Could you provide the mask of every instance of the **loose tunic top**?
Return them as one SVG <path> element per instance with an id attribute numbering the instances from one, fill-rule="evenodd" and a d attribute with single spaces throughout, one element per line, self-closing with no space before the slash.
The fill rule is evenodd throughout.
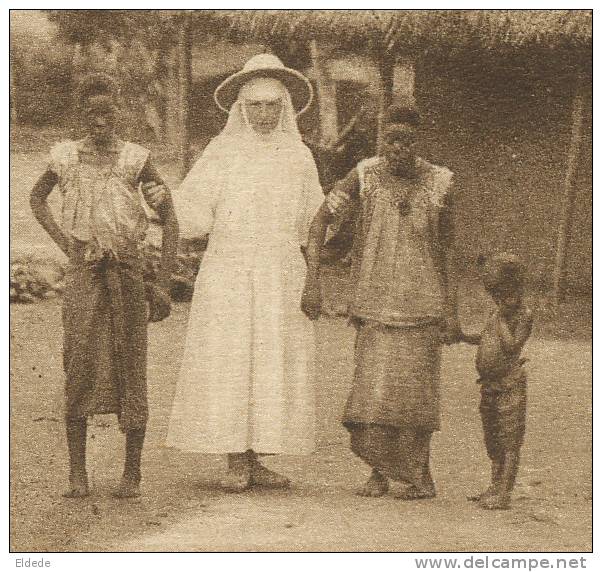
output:
<path id="1" fill-rule="evenodd" d="M 333 215 L 339 220 L 349 214 L 354 207 L 359 210 L 352 254 L 351 278 L 354 289 L 349 308 L 350 315 L 357 318 L 376 321 L 389 326 L 412 326 L 436 323 L 444 316 L 444 295 L 438 263 L 440 253 L 438 230 L 440 213 L 448 200 L 452 174 L 448 169 L 433 165 L 421 159 L 417 159 L 417 175 L 415 179 L 405 179 L 388 175 L 381 158 L 375 157 L 360 163 L 335 189 L 339 202 L 329 200 L 328 205 Z"/>
<path id="2" fill-rule="evenodd" d="M 314 337 L 313 326 L 299 308 L 306 270 L 300 246 L 305 243 L 310 222 L 324 199 L 311 153 L 301 142 L 292 145 L 276 137 L 266 142 L 256 137 L 220 137 L 211 142 L 174 197 L 183 235 L 201 236 L 209 232 L 209 241 L 197 278 L 189 319 L 186 345 L 168 432 L 167 444 L 189 451 L 212 453 L 243 452 L 305 454 L 314 449 L 314 392 L 313 377 Z"/>
<path id="3" fill-rule="evenodd" d="M 65 413 L 68 418 L 79 418 L 94 414 L 117 413 L 122 430 L 143 429 L 147 420 L 146 369 L 147 317 L 140 254 L 148 223 L 143 204 L 143 197 L 137 187 L 138 180 L 149 159 L 149 152 L 140 146 L 125 142 L 117 152 L 115 162 L 102 167 L 80 160 L 86 149 L 86 140 L 59 143 L 51 151 L 50 170 L 56 174 L 62 197 L 62 228 L 68 239 L 70 260 L 63 297 L 63 359 L 66 378 L 65 394 L 66 404 Z"/>
<path id="4" fill-rule="evenodd" d="M 118 152 L 115 163 L 100 167 L 80 160 L 80 154 L 85 148 L 85 141 L 67 141 L 56 145 L 51 151 L 50 169 L 58 176 L 58 185 L 62 194 L 62 228 L 72 242 L 85 244 L 85 260 L 98 259 L 109 253 L 118 258 L 137 257 L 143 244 L 148 226 L 147 216 L 143 204 L 143 197 L 137 187 L 139 177 L 149 158 L 149 151 L 135 143 L 124 142 Z"/>

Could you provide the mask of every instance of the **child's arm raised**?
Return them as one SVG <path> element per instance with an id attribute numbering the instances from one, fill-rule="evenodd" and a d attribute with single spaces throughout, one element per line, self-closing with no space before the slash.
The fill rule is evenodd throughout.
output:
<path id="1" fill-rule="evenodd" d="M 528 308 L 523 308 L 517 314 L 513 332 L 505 319 L 500 318 L 497 325 L 498 333 L 504 349 L 507 353 L 512 354 L 518 353 L 522 348 L 530 336 L 532 330 L 533 320 L 532 311 Z"/>
<path id="2" fill-rule="evenodd" d="M 40 177 L 35 184 L 30 195 L 30 205 L 33 213 L 36 219 L 61 250 L 68 256 L 69 244 L 67 237 L 55 220 L 46 200 L 58 182 L 58 177 L 51 169 L 47 169 Z"/>

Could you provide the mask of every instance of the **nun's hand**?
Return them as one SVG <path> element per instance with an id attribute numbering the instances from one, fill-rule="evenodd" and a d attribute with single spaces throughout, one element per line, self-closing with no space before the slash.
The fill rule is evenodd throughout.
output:
<path id="1" fill-rule="evenodd" d="M 308 280 L 306 282 L 301 301 L 301 308 L 304 314 L 311 320 L 317 320 L 320 316 L 322 304 L 322 300 L 320 284 L 318 280 Z"/>
<path id="2" fill-rule="evenodd" d="M 153 210 L 157 210 L 166 198 L 168 191 L 164 184 L 160 184 L 154 181 L 150 181 L 148 182 L 142 183 L 141 189 L 146 201 Z"/>

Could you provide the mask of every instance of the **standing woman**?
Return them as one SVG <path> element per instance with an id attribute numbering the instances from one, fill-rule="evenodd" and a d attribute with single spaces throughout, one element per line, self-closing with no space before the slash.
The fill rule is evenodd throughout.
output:
<path id="1" fill-rule="evenodd" d="M 418 112 L 411 107 L 395 105 L 388 109 L 382 143 L 377 156 L 364 160 L 333 188 L 311 225 L 308 251 L 308 274 L 302 305 L 310 315 L 318 315 L 321 309 L 319 253 L 328 223 L 345 221 L 356 208 L 358 213 L 352 252 L 350 318 L 356 328 L 354 381 L 344 412 L 343 423 L 350 433 L 352 451 L 372 468 L 372 475 L 359 494 L 380 497 L 388 491 L 390 479 L 407 484 L 399 498 L 413 500 L 435 497 L 435 488 L 430 469 L 430 446 L 432 434 L 440 428 L 440 368 L 442 343 L 457 343 L 460 338 L 457 310 L 457 292 L 454 247 L 452 172 L 446 168 L 432 164 L 416 155 L 415 147 L 420 135 Z"/>
<path id="2" fill-rule="evenodd" d="M 89 493 L 86 466 L 87 417 L 96 414 L 117 413 L 121 430 L 126 434 L 126 456 L 123 477 L 115 496 L 126 497 L 138 496 L 141 476 L 141 456 L 148 413 L 146 378 L 147 320 L 160 321 L 170 314 L 170 299 L 167 293 L 171 270 L 177 247 L 178 227 L 170 197 L 145 148 L 119 139 L 115 131 L 118 114 L 116 86 L 112 78 L 103 74 L 93 74 L 83 79 L 79 89 L 78 101 L 87 132 L 82 140 L 61 142 L 51 149 L 49 165 L 32 190 L 30 203 L 35 217 L 69 259 L 66 288 L 63 295 L 64 363 L 66 378 L 66 421 L 70 466 L 70 485 L 65 497 L 86 497 Z M 148 224 L 143 199 L 157 212 L 163 224 L 162 268 L 158 284 L 146 287 L 151 309 L 148 317 L 143 278 L 142 248 Z M 55 220 L 47 202 L 47 198 L 56 186 L 62 194 L 62 217 L 60 226 Z"/>
<path id="3" fill-rule="evenodd" d="M 240 492 L 252 486 L 287 487 L 290 481 L 260 464 L 258 454 L 308 454 L 314 450 L 314 387 L 313 383 L 314 327 L 299 308 L 306 268 L 302 250 L 312 218 L 324 199 L 311 151 L 302 143 L 295 117 L 311 104 L 312 86 L 303 75 L 285 67 L 274 55 L 262 54 L 251 58 L 242 70 L 224 81 L 215 91 L 215 103 L 230 114 L 223 132 L 211 141 L 182 184 L 178 197 L 187 232 L 194 236 L 210 236 L 199 272 L 191 308 L 184 356 L 168 432 L 167 444 L 190 452 L 228 454 L 228 471 L 221 483 L 225 491 Z"/>

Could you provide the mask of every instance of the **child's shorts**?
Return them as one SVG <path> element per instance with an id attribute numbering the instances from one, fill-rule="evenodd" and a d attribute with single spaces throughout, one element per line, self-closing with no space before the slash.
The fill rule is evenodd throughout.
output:
<path id="1" fill-rule="evenodd" d="M 525 372 L 521 369 L 517 372 L 513 372 L 511 383 L 505 383 L 497 384 L 493 387 L 486 383 L 481 386 L 481 393 L 480 412 L 483 426 L 485 443 L 489 458 L 496 461 L 506 450 L 520 448 L 524 440 L 526 420 L 526 390 L 527 382 Z"/>

